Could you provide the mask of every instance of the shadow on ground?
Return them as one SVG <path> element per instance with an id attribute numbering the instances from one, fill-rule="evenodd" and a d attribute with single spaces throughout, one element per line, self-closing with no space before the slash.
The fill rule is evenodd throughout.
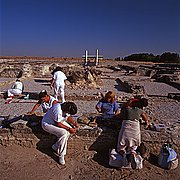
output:
<path id="1" fill-rule="evenodd" d="M 31 129 L 33 133 L 39 140 L 37 144 L 36 145 L 36 149 L 52 158 L 55 162 L 58 162 L 58 155 L 54 152 L 53 151 L 51 147 L 55 142 L 56 141 L 56 137 L 55 136 L 48 133 L 43 130 L 41 126 L 41 122 L 43 117 L 41 116 L 37 116 L 34 114 L 32 115 L 28 115 L 24 118 L 29 122 L 26 125 Z"/>
<path id="2" fill-rule="evenodd" d="M 105 127 L 104 126 L 103 131 L 99 137 L 98 135 L 98 137 L 94 143 L 89 147 L 89 151 L 96 151 L 96 153 L 93 158 L 93 160 L 97 162 L 99 164 L 105 167 L 110 168 L 112 168 L 109 165 L 109 150 L 113 148 L 117 149 L 116 148 L 117 141 L 119 130 L 115 129 L 112 129 Z"/>
<path id="3" fill-rule="evenodd" d="M 124 87 L 123 83 L 120 82 L 118 77 L 115 81 L 116 81 L 117 85 L 114 85 L 114 89 L 115 88 L 119 91 L 125 92 L 128 93 L 129 91 Z"/>
<path id="4" fill-rule="evenodd" d="M 41 84 L 45 86 L 50 86 L 50 80 L 36 79 L 34 79 L 34 81 Z"/>

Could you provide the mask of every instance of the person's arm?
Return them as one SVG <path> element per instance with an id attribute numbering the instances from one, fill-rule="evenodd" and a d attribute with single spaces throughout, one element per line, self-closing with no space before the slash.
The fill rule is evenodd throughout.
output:
<path id="1" fill-rule="evenodd" d="M 148 119 L 148 118 L 145 113 L 142 113 L 141 116 L 144 121 L 145 121 L 148 126 L 151 125 Z"/>
<path id="2" fill-rule="evenodd" d="M 52 89 L 55 81 L 53 77 L 51 81 L 50 88 Z"/>
<path id="3" fill-rule="evenodd" d="M 102 111 L 102 104 L 101 100 L 100 100 L 95 107 L 98 112 L 101 113 Z"/>
<path id="4" fill-rule="evenodd" d="M 70 115 L 67 119 L 68 122 L 77 128 L 79 128 L 79 126 L 76 120 L 75 122 L 71 116 Z"/>
<path id="5" fill-rule="evenodd" d="M 58 103 L 57 99 L 56 101 L 55 99 L 52 104 L 53 105 Z"/>
<path id="6" fill-rule="evenodd" d="M 15 89 L 15 87 L 16 81 L 13 85 L 12 83 L 11 89 Z"/>
<path id="7" fill-rule="evenodd" d="M 118 115 L 119 115 L 120 112 L 118 108 L 115 112 L 116 117 Z"/>
<path id="8" fill-rule="evenodd" d="M 98 107 L 98 105 L 96 105 L 96 109 L 100 114 L 101 112 L 101 108 Z"/>
<path id="9" fill-rule="evenodd" d="M 40 103 L 36 103 L 31 111 L 26 114 L 31 115 L 32 115 L 37 108 L 41 105 Z"/>
<path id="10" fill-rule="evenodd" d="M 68 131 L 70 131 L 68 132 L 72 134 L 76 132 L 76 129 L 70 127 L 63 124 L 64 123 L 59 122 L 57 123 L 59 127 L 64 129 Z"/>
<path id="11" fill-rule="evenodd" d="M 119 110 L 119 106 L 117 102 L 115 100 L 114 103 L 114 111 L 115 115 L 118 115 L 120 113 Z"/>

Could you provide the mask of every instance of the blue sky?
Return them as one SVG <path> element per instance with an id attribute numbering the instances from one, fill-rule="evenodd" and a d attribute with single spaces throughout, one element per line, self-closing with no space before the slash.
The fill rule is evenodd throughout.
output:
<path id="1" fill-rule="evenodd" d="M 161 54 L 165 52 L 175 52 L 180 54 L 180 0 L 0 0 L 0 55 L 13 56 L 33 56 L 66 57 L 81 57 L 86 49 L 89 51 L 89 54 L 95 54 L 96 48 L 106 58 L 124 57 L 136 53 L 153 53 L 154 55 Z"/>

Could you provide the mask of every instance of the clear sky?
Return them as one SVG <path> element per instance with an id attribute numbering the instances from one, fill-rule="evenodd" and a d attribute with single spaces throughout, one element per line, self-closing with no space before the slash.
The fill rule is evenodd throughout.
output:
<path id="1" fill-rule="evenodd" d="M 89 51 L 89 54 L 95 54 L 96 48 L 106 58 L 124 57 L 136 53 L 151 53 L 160 55 L 165 52 L 174 52 L 180 54 L 180 0 L 0 0 L 0 56 L 33 56 L 66 57 L 81 57 L 86 49 Z"/>

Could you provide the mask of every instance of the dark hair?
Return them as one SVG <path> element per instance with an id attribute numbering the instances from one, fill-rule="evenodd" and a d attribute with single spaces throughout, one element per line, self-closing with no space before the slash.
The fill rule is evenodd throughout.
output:
<path id="1" fill-rule="evenodd" d="M 23 71 L 21 69 L 16 77 L 17 78 L 21 78 L 23 74 Z"/>
<path id="2" fill-rule="evenodd" d="M 62 67 L 58 66 L 51 72 L 52 76 L 55 72 L 59 71 L 62 71 Z"/>
<path id="3" fill-rule="evenodd" d="M 139 99 L 139 100 L 135 102 L 135 107 L 141 108 L 142 109 L 144 107 L 148 106 L 148 99 L 144 98 L 143 98 Z"/>
<path id="4" fill-rule="evenodd" d="M 64 102 L 61 106 L 63 112 L 69 113 L 69 114 L 73 115 L 77 113 L 77 107 L 75 103 L 73 102 Z"/>
<path id="5" fill-rule="evenodd" d="M 39 95 L 39 99 L 40 99 L 46 96 L 47 95 L 47 91 L 46 90 L 42 90 L 39 94 L 38 97 Z"/>
<path id="6" fill-rule="evenodd" d="M 141 101 L 141 103 L 143 106 L 144 107 L 148 106 L 148 99 L 144 98 L 142 98 Z"/>

